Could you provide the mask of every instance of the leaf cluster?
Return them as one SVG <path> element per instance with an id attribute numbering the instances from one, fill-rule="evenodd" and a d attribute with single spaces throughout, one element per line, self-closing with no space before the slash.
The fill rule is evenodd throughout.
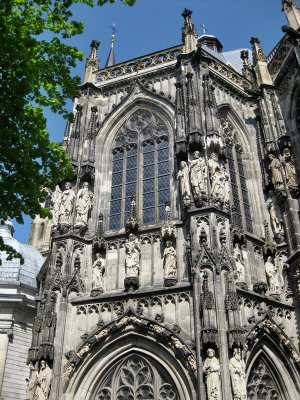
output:
<path id="1" fill-rule="evenodd" d="M 74 96 L 80 82 L 79 78 L 71 76 L 71 70 L 84 56 L 76 47 L 68 45 L 65 40 L 83 32 L 83 24 L 72 19 L 72 6 L 76 3 L 82 3 L 88 6 L 101 5 L 115 0 L 0 0 L 0 37 L 1 41 L 0 52 L 0 222 L 13 217 L 19 223 L 23 223 L 23 213 L 33 218 L 37 213 L 44 217 L 51 217 L 50 210 L 41 206 L 48 190 L 54 189 L 57 182 L 72 175 L 72 166 L 63 148 L 57 143 L 51 142 L 46 127 L 46 121 L 43 108 L 48 107 L 54 112 L 67 117 L 66 101 Z M 133 0 L 122 1 L 129 5 L 134 4 Z"/>

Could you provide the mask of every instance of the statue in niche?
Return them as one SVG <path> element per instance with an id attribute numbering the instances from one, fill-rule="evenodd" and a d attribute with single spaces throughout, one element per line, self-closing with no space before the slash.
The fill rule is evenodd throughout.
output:
<path id="1" fill-rule="evenodd" d="M 97 253 L 96 256 L 96 260 L 93 265 L 92 285 L 92 289 L 101 288 L 103 288 L 103 277 L 105 270 L 105 260 L 100 253 Z"/>
<path id="2" fill-rule="evenodd" d="M 271 225 L 274 236 L 283 236 L 284 234 L 283 224 L 282 220 L 279 221 L 277 217 L 274 205 L 272 200 L 270 199 L 267 200 L 267 205 L 270 216 Z"/>
<path id="3" fill-rule="evenodd" d="M 51 202 L 52 210 L 52 226 L 55 227 L 58 225 L 59 219 L 59 211 L 62 193 L 62 192 L 59 186 L 57 184 L 55 191 L 52 196 Z"/>
<path id="4" fill-rule="evenodd" d="M 275 264 L 271 256 L 270 255 L 265 263 L 265 268 L 269 289 L 269 294 L 280 294 L 281 290 L 280 291 L 279 271 L 278 267 Z"/>
<path id="5" fill-rule="evenodd" d="M 224 191 L 226 178 L 225 177 L 225 172 L 223 166 L 221 166 L 218 160 L 218 154 L 216 153 L 212 153 L 208 162 L 209 171 L 210 175 L 211 187 L 211 196 L 217 198 L 223 198 L 224 200 Z"/>
<path id="6" fill-rule="evenodd" d="M 29 378 L 30 379 L 26 378 L 27 385 L 26 392 L 26 400 L 34 400 L 35 388 L 36 388 L 37 374 L 38 372 L 32 363 L 31 362 L 29 366 L 30 372 Z"/>
<path id="7" fill-rule="evenodd" d="M 71 363 L 63 374 L 63 378 L 65 381 L 69 381 L 75 369 L 75 363 Z"/>
<path id="8" fill-rule="evenodd" d="M 48 365 L 45 360 L 41 360 L 40 363 L 40 367 L 39 371 L 36 376 L 36 382 L 34 394 L 34 400 L 47 400 L 49 395 L 52 379 L 52 371 L 50 367 Z"/>
<path id="9" fill-rule="evenodd" d="M 247 400 L 246 376 L 245 367 L 245 363 L 242 357 L 240 349 L 236 348 L 233 353 L 233 357 L 229 361 L 229 367 L 231 379 L 234 400 Z"/>
<path id="10" fill-rule="evenodd" d="M 126 241 L 125 246 L 125 259 L 126 277 L 138 277 L 139 275 L 140 263 L 140 255 L 141 251 L 139 243 L 137 238 L 131 233 Z"/>
<path id="11" fill-rule="evenodd" d="M 81 189 L 78 192 L 76 200 L 76 212 L 75 227 L 79 227 L 86 226 L 88 221 L 88 213 L 92 206 L 92 202 L 93 194 L 89 189 L 89 185 L 88 182 L 84 182 Z"/>
<path id="12" fill-rule="evenodd" d="M 275 190 L 278 191 L 283 191 L 285 187 L 284 188 L 284 183 L 282 171 L 282 167 L 280 162 L 273 154 L 269 154 L 269 161 L 270 159 L 269 169 L 271 173 L 271 179 Z"/>
<path id="13" fill-rule="evenodd" d="M 207 349 L 207 358 L 206 358 L 203 366 L 203 370 L 206 377 L 207 397 L 208 400 L 219 400 L 223 397 L 221 396 L 220 373 L 220 367 L 219 360 L 215 357 L 215 353 L 214 349 Z"/>
<path id="14" fill-rule="evenodd" d="M 283 153 L 283 163 L 286 180 L 287 186 L 290 188 L 297 188 L 298 186 L 297 181 L 295 168 L 289 148 L 284 148 Z"/>
<path id="15" fill-rule="evenodd" d="M 186 162 L 185 161 L 181 161 L 180 165 L 180 169 L 177 175 L 178 181 L 179 179 L 181 189 L 181 193 L 184 205 L 188 206 L 190 205 L 191 197 L 191 192 L 189 180 L 189 169 Z"/>
<path id="16" fill-rule="evenodd" d="M 163 258 L 164 276 L 165 279 L 174 278 L 172 279 L 177 278 L 177 274 L 176 255 L 176 251 L 172 245 L 172 241 L 167 241 L 166 243 L 166 247 L 163 254 Z"/>
<path id="17" fill-rule="evenodd" d="M 223 195 L 224 203 L 228 208 L 230 205 L 230 187 L 229 176 L 224 170 L 224 178 Z"/>
<path id="18" fill-rule="evenodd" d="M 193 154 L 193 159 L 190 164 L 189 168 L 190 174 L 190 181 L 194 197 L 197 198 L 207 194 L 207 169 L 206 164 L 204 159 L 200 157 L 200 152 L 196 150 Z"/>
<path id="19" fill-rule="evenodd" d="M 239 243 L 235 243 L 233 251 L 234 253 L 234 259 L 236 268 L 237 276 L 237 281 L 240 282 L 245 282 L 245 264 L 243 260 L 242 255 L 241 249 Z"/>
<path id="20" fill-rule="evenodd" d="M 73 190 L 72 191 L 72 186 L 70 182 L 65 183 L 65 190 L 62 192 L 60 201 L 59 210 L 59 223 L 65 225 L 71 225 L 72 221 L 72 216 L 75 200 L 75 194 Z"/>

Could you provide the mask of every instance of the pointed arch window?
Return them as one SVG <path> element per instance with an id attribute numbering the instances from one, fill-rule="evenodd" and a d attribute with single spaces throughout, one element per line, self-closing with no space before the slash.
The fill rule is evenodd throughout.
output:
<path id="1" fill-rule="evenodd" d="M 112 162 L 113 162 L 112 171 L 111 201 L 110 208 L 110 229 L 118 229 L 124 226 L 124 221 L 128 217 L 130 210 L 130 203 L 132 196 L 136 196 L 136 201 L 138 217 L 143 224 L 147 224 L 156 223 L 163 219 L 165 203 L 170 200 L 169 152 L 168 131 L 166 125 L 160 117 L 149 111 L 143 110 L 139 110 L 130 117 L 121 128 L 118 133 L 114 144 Z"/>
<path id="2" fill-rule="evenodd" d="M 250 374 L 247 387 L 247 392 L 249 400 L 259 400 L 263 399 L 270 400 L 282 400 L 282 396 L 280 395 L 280 391 L 275 379 L 271 371 L 267 366 L 263 359 L 261 358 L 256 361 Z"/>
<path id="3" fill-rule="evenodd" d="M 231 202 L 236 214 L 236 221 L 237 226 L 251 233 L 253 232 L 252 220 L 251 215 L 249 199 L 246 182 L 245 172 L 243 162 L 243 155 L 242 157 L 243 150 L 238 140 L 237 135 L 233 126 L 229 120 L 225 118 L 221 118 L 221 123 L 224 132 L 226 143 L 226 151 L 231 187 Z"/>
<path id="4" fill-rule="evenodd" d="M 120 362 L 118 362 L 118 366 L 112 369 L 107 376 L 97 392 L 96 399 L 107 400 L 132 400 L 136 399 L 145 400 L 156 399 L 175 400 L 179 400 L 178 393 L 168 373 L 162 370 L 158 364 L 143 357 L 137 354 L 133 354 Z"/>

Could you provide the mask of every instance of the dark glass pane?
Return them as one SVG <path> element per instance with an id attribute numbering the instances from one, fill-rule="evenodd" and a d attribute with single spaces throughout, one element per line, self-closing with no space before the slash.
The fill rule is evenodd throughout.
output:
<path id="1" fill-rule="evenodd" d="M 123 159 L 123 155 L 124 155 L 123 151 L 117 151 L 117 152 L 113 154 L 113 162 L 116 160 Z"/>
<path id="2" fill-rule="evenodd" d="M 127 170 L 126 175 L 126 182 L 128 182 L 128 183 L 136 181 L 137 170 L 135 169 L 131 169 L 133 170 Z"/>
<path id="3" fill-rule="evenodd" d="M 144 142 L 142 149 L 143 149 L 143 153 L 150 152 L 154 151 L 154 143 L 147 143 L 145 144 Z"/>
<path id="4" fill-rule="evenodd" d="M 148 179 L 143 181 L 143 192 L 144 194 L 148 192 L 154 192 L 154 179 Z"/>
<path id="5" fill-rule="evenodd" d="M 160 176 L 158 179 L 158 189 L 161 190 L 161 189 L 165 189 L 169 188 L 170 183 L 169 180 L 169 175 L 164 175 L 166 176 Z"/>
<path id="6" fill-rule="evenodd" d="M 153 192 L 151 193 L 147 193 L 147 194 L 143 196 L 143 208 L 152 207 L 156 206 L 155 205 L 155 197 Z"/>
<path id="7" fill-rule="evenodd" d="M 136 195 L 136 183 L 131 183 L 126 185 L 126 197 L 131 197 L 132 195 Z"/>
<path id="8" fill-rule="evenodd" d="M 158 203 L 159 205 L 164 204 L 168 201 L 170 200 L 170 195 L 169 190 L 163 190 L 158 192 Z"/>
<path id="9" fill-rule="evenodd" d="M 159 163 L 161 161 L 165 161 L 169 159 L 169 149 L 167 148 L 165 149 L 159 150 L 158 153 L 158 159 Z"/>
<path id="10" fill-rule="evenodd" d="M 159 205 L 159 219 L 160 221 L 164 220 L 165 214 L 165 205 L 161 205 L 160 207 Z"/>
<path id="11" fill-rule="evenodd" d="M 148 166 L 145 166 L 143 170 L 143 175 L 144 179 L 149 178 L 155 177 L 154 176 L 154 166 L 152 165 Z"/>
<path id="12" fill-rule="evenodd" d="M 112 176 L 112 186 L 114 186 L 122 184 L 122 172 L 117 172 L 119 173 L 114 173 Z"/>
<path id="13" fill-rule="evenodd" d="M 157 144 L 157 148 L 159 149 L 168 148 L 168 141 L 164 140 L 166 141 L 162 141 Z"/>
<path id="14" fill-rule="evenodd" d="M 143 209 L 143 223 L 151 223 L 155 222 L 155 217 L 154 208 Z"/>
<path id="15" fill-rule="evenodd" d="M 131 148 L 127 149 L 127 157 L 129 156 L 133 156 L 137 154 L 137 148 L 135 147 L 129 147 Z"/>
<path id="16" fill-rule="evenodd" d="M 111 215 L 110 220 L 110 229 L 118 229 L 120 226 L 120 216 Z"/>
<path id="17" fill-rule="evenodd" d="M 113 165 L 113 172 L 117 172 L 122 171 L 123 165 L 123 159 L 119 160 L 114 160 Z"/>
<path id="18" fill-rule="evenodd" d="M 116 187 L 112 187 L 111 198 L 113 200 L 117 199 L 121 199 L 122 195 L 122 186 L 114 186 Z"/>
<path id="19" fill-rule="evenodd" d="M 162 175 L 168 173 L 169 171 L 169 167 L 168 162 L 163 162 L 158 164 L 158 175 Z"/>
<path id="20" fill-rule="evenodd" d="M 126 168 L 129 169 L 136 168 L 137 164 L 137 157 L 135 156 L 133 157 L 128 157 L 126 163 Z"/>
<path id="21" fill-rule="evenodd" d="M 127 197 L 125 200 L 125 214 L 126 218 L 130 213 L 131 199 L 131 198 L 132 197 Z"/>
<path id="22" fill-rule="evenodd" d="M 119 213 L 120 215 L 121 207 L 121 200 L 115 200 L 111 202 L 111 214 L 117 214 Z"/>
<path id="23" fill-rule="evenodd" d="M 143 160 L 144 167 L 145 166 L 151 164 L 155 163 L 154 162 L 154 152 L 149 152 L 151 153 L 144 153 Z"/>

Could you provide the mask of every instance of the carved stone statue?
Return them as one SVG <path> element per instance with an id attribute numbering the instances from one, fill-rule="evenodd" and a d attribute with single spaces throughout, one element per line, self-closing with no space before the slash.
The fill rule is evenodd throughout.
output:
<path id="1" fill-rule="evenodd" d="M 67 182 L 65 185 L 65 190 L 62 192 L 60 201 L 59 210 L 59 223 L 64 225 L 68 225 L 70 226 L 72 222 L 72 216 L 75 200 L 75 194 L 73 190 L 72 189 L 71 183 Z"/>
<path id="2" fill-rule="evenodd" d="M 177 177 L 180 183 L 182 199 L 185 206 L 189 206 L 190 205 L 191 197 L 191 192 L 189 180 L 189 169 L 186 162 L 185 161 L 181 161 L 180 165 L 180 169 L 177 175 Z"/>
<path id="3" fill-rule="evenodd" d="M 34 396 L 34 400 L 47 400 L 49 395 L 52 379 L 52 371 L 44 359 L 40 363 L 40 368 L 38 373 L 37 374 L 36 379 L 36 383 Z"/>
<path id="4" fill-rule="evenodd" d="M 296 173 L 294 164 L 292 158 L 289 148 L 285 148 L 283 151 L 283 163 L 285 174 L 287 186 L 290 188 L 296 188 L 298 187 Z"/>
<path id="5" fill-rule="evenodd" d="M 81 357 L 82 358 L 84 356 L 90 351 L 91 345 L 90 343 L 86 343 L 79 351 L 78 353 L 77 351 L 77 356 Z"/>
<path id="6" fill-rule="evenodd" d="M 274 205 L 271 199 L 268 199 L 267 201 L 267 205 L 270 216 L 271 225 L 274 236 L 279 236 L 277 235 L 283 236 L 284 234 L 283 223 L 280 219 L 280 222 L 277 217 Z"/>
<path id="7" fill-rule="evenodd" d="M 245 266 L 244 262 L 242 258 L 242 254 L 239 243 L 235 243 L 233 251 L 234 253 L 234 257 L 237 275 L 237 281 L 240 282 L 245 282 Z"/>
<path id="8" fill-rule="evenodd" d="M 245 367 L 245 363 L 241 356 L 241 352 L 240 349 L 234 349 L 233 356 L 229 361 L 229 367 L 233 392 L 234 400 L 247 400 L 246 378 Z"/>
<path id="9" fill-rule="evenodd" d="M 36 388 L 37 374 L 38 372 L 35 367 L 31 363 L 29 366 L 30 370 L 30 374 L 29 379 L 27 377 L 26 381 L 27 383 L 26 394 L 26 400 L 34 400 L 35 388 Z"/>
<path id="10" fill-rule="evenodd" d="M 93 265 L 92 287 L 93 289 L 98 288 L 103 288 L 103 277 L 105 270 L 105 260 L 102 256 L 101 254 L 97 253 L 96 256 L 97 257 L 96 260 Z"/>
<path id="11" fill-rule="evenodd" d="M 52 208 L 52 226 L 55 227 L 57 226 L 59 219 L 59 211 L 62 193 L 59 186 L 57 184 L 55 191 L 52 196 L 51 202 Z"/>
<path id="12" fill-rule="evenodd" d="M 165 280 L 167 278 L 176 279 L 177 277 L 176 255 L 176 251 L 172 245 L 172 241 L 167 241 L 166 243 L 166 247 L 163 254 L 163 258 L 164 276 Z"/>
<path id="13" fill-rule="evenodd" d="M 78 192 L 76 200 L 76 214 L 75 227 L 79 227 L 86 226 L 88 221 L 88 213 L 92 206 L 92 202 L 93 194 L 90 190 L 89 192 L 89 186 L 88 182 L 84 182 L 81 189 Z"/>
<path id="14" fill-rule="evenodd" d="M 221 400 L 222 398 L 221 392 L 220 377 L 220 367 L 219 360 L 215 356 L 215 351 L 211 348 L 207 350 L 207 358 L 206 358 L 203 366 L 203 370 L 206 377 L 207 397 L 208 400 Z"/>
<path id="15" fill-rule="evenodd" d="M 139 243 L 137 238 L 132 234 L 130 234 L 128 239 L 125 244 L 125 261 L 126 277 L 138 277 L 139 275 L 140 263 L 140 255 L 141 251 Z"/>
<path id="16" fill-rule="evenodd" d="M 271 174 L 271 178 L 274 188 L 276 191 L 280 191 L 284 190 L 284 183 L 282 171 L 282 167 L 280 162 L 273 154 L 269 154 L 269 161 L 270 159 L 269 169 Z"/>
<path id="17" fill-rule="evenodd" d="M 224 203 L 228 208 L 230 205 L 230 187 L 229 176 L 225 171 L 224 174 L 224 178 L 223 195 Z"/>
<path id="18" fill-rule="evenodd" d="M 218 156 L 217 153 L 212 153 L 208 162 L 210 176 L 211 188 L 211 196 L 217 198 L 223 198 L 224 200 L 225 177 L 225 172 L 223 166 L 221 166 L 218 160 Z"/>
<path id="19" fill-rule="evenodd" d="M 271 256 L 269 256 L 265 264 L 265 268 L 269 289 L 269 294 L 280 294 L 281 290 L 280 291 L 279 272 L 278 268 L 274 263 L 274 261 L 273 261 Z"/>
<path id="20" fill-rule="evenodd" d="M 63 374 L 63 378 L 65 381 L 69 381 L 75 369 L 75 363 L 71 363 Z"/>
<path id="21" fill-rule="evenodd" d="M 189 168 L 190 174 L 190 181 L 194 197 L 197 198 L 207 194 L 207 169 L 206 164 L 204 159 L 200 157 L 200 152 L 196 150 L 193 154 L 193 159 L 190 164 Z"/>

